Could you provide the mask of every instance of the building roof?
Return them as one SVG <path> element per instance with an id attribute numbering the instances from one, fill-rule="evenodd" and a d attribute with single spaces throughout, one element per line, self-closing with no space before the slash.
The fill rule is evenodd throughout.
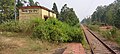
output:
<path id="1" fill-rule="evenodd" d="M 33 9 L 40 8 L 51 12 L 56 13 L 54 11 L 42 6 L 25 6 L 23 7 L 19 7 L 19 9 Z"/>

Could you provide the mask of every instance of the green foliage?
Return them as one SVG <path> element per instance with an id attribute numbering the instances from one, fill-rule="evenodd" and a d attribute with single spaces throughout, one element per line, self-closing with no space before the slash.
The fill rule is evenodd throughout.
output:
<path id="1" fill-rule="evenodd" d="M 0 25 L 0 30 L 5 31 L 17 32 L 21 32 L 21 28 L 19 27 L 18 22 L 12 21 L 8 22 L 5 22 Z"/>
<path id="2" fill-rule="evenodd" d="M 108 19 L 107 18 L 108 16 L 107 16 L 108 15 L 108 12 L 109 10 L 107 12 L 107 10 L 108 9 L 107 6 L 98 6 L 95 12 L 92 14 L 91 20 L 92 22 L 98 22 L 98 23 L 108 23 L 108 21 L 107 21 Z M 109 12 L 110 13 L 110 12 Z M 107 14 L 107 15 L 106 14 Z M 109 14 L 110 15 L 110 14 Z"/>
<path id="3" fill-rule="evenodd" d="M 120 46 L 120 36 L 118 36 L 115 40 Z"/>
<path id="4" fill-rule="evenodd" d="M 120 9 L 118 9 L 115 17 L 114 24 L 117 28 L 120 28 Z"/>
<path id="5" fill-rule="evenodd" d="M 43 19 L 35 18 L 37 19 L 32 19 L 28 21 L 18 21 L 20 22 L 15 21 L 11 21 L 5 22 L 0 25 L 0 31 L 5 31 L 14 32 L 28 34 L 30 35 L 33 34 L 32 38 L 37 38 L 42 40 L 46 40 L 52 42 L 73 42 L 71 41 L 78 42 L 82 42 L 83 40 L 83 33 L 81 29 L 79 28 L 81 27 L 77 27 L 77 25 L 74 27 L 70 26 L 67 24 L 57 20 L 57 19 L 50 18 L 46 21 L 43 20 Z"/>
<path id="6" fill-rule="evenodd" d="M 4 22 L 2 21 L 7 21 L 13 19 L 14 19 L 14 12 L 15 6 L 14 8 L 15 4 L 15 0 L 0 0 L 0 23 Z M 16 6 L 17 12 L 16 10 L 17 14 L 17 18 L 19 14 L 18 11 L 19 7 L 22 7 L 25 3 L 26 0 L 17 0 L 16 4 L 17 8 Z M 38 6 L 39 3 L 37 2 L 33 3 L 35 2 L 33 0 L 29 0 L 29 2 L 30 4 L 28 5 L 33 6 Z M 23 2 L 24 2 L 24 3 L 23 4 Z"/>
<path id="7" fill-rule="evenodd" d="M 72 39 L 72 41 L 79 42 L 83 40 L 83 39 L 82 35 L 83 37 L 82 30 L 81 29 L 74 27 L 75 28 L 71 28 L 71 30 L 69 34 L 67 35 L 70 35 Z"/>
<path id="8" fill-rule="evenodd" d="M 39 6 L 39 2 L 34 2 L 34 0 L 29 0 L 29 6 Z"/>
<path id="9" fill-rule="evenodd" d="M 120 1 L 118 0 L 115 1 L 109 5 L 107 6 L 98 6 L 95 12 L 91 15 L 91 20 L 90 18 L 91 23 L 95 23 L 93 24 L 99 23 L 103 23 L 108 25 L 112 25 L 118 28 L 120 28 L 120 8 L 119 10 L 120 5 Z M 85 22 L 86 20 L 86 22 L 90 24 L 89 21 L 89 19 L 87 19 L 85 20 L 85 19 L 81 22 Z"/>
<path id="10" fill-rule="evenodd" d="M 83 38 L 82 35 L 83 37 L 82 30 L 78 29 L 80 28 L 75 27 L 71 27 L 68 25 L 64 23 L 64 24 L 61 22 L 55 19 L 47 19 L 49 20 L 45 21 L 46 22 L 42 25 L 37 26 L 34 30 L 33 36 L 37 37 L 38 38 L 47 40 L 55 42 L 68 42 L 69 40 L 69 42 L 73 41 L 82 42 Z"/>
<path id="11" fill-rule="evenodd" d="M 118 28 L 113 28 L 113 29 L 105 31 L 102 31 L 101 34 L 103 37 L 109 40 L 110 40 L 114 41 L 120 45 L 120 30 L 116 29 Z"/>
<path id="12" fill-rule="evenodd" d="M 56 3 L 54 3 L 53 6 L 52 10 L 56 13 L 57 19 L 59 16 L 59 14 Z"/>
<path id="13" fill-rule="evenodd" d="M 90 29 L 94 31 L 99 31 L 99 26 L 97 25 L 88 25 L 89 29 Z"/>
<path id="14" fill-rule="evenodd" d="M 33 32 L 33 28 L 39 25 L 40 25 L 41 22 L 41 24 L 45 22 L 41 19 L 35 18 L 37 19 L 32 19 L 27 21 L 23 21 L 17 22 L 19 21 L 10 21 L 6 22 L 8 21 L 2 23 L 0 26 L 0 30 L 3 31 L 16 32 L 28 33 L 32 33 Z"/>
<path id="15" fill-rule="evenodd" d="M 103 37 L 107 39 L 112 40 L 111 32 L 109 31 L 104 31 L 101 33 Z"/>
<path id="16" fill-rule="evenodd" d="M 67 7 L 67 4 L 65 4 L 62 8 L 60 14 L 59 19 L 58 17 L 59 20 L 68 24 L 72 26 L 77 25 L 75 24 L 79 23 L 79 19 L 77 18 L 77 14 L 76 16 L 74 9 L 73 11 L 73 8 L 71 8 Z"/>
<path id="17" fill-rule="evenodd" d="M 29 0 L 29 4 L 30 6 L 34 6 L 35 5 L 33 0 Z"/>
<path id="18" fill-rule="evenodd" d="M 0 0 L 0 22 L 7 21 L 5 20 L 12 19 L 13 15 L 14 16 L 13 12 L 14 14 L 14 0 Z"/>
<path id="19" fill-rule="evenodd" d="M 111 35 L 114 39 L 117 35 L 116 36 L 117 33 L 117 28 L 116 27 L 112 27 L 114 28 L 110 30 Z"/>
<path id="20" fill-rule="evenodd" d="M 114 40 L 118 37 L 117 28 L 114 27 L 114 28 L 110 30 L 104 31 L 101 32 L 102 36 L 110 40 Z"/>
<path id="21" fill-rule="evenodd" d="M 81 23 L 86 24 L 91 24 L 91 19 L 89 18 L 84 18 L 81 22 Z"/>
<path id="22" fill-rule="evenodd" d="M 23 6 L 24 4 L 23 5 L 22 0 L 18 0 L 16 5 L 18 8 Z"/>
<path id="23" fill-rule="evenodd" d="M 79 28 L 81 27 L 80 24 L 80 23 L 77 24 L 73 26 Z"/>

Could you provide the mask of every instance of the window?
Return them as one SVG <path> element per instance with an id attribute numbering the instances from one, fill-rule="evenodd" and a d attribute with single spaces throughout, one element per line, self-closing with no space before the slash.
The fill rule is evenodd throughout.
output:
<path id="1" fill-rule="evenodd" d="M 25 9 L 22 9 L 22 12 L 29 12 Z"/>
<path id="2" fill-rule="evenodd" d="M 29 9 L 29 13 L 32 13 L 34 11 L 30 10 Z"/>

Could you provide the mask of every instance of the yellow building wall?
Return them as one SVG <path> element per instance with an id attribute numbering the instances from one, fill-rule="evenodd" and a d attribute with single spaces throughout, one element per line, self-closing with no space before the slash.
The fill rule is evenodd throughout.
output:
<path id="1" fill-rule="evenodd" d="M 49 12 L 46 10 L 42 9 L 42 18 L 43 20 L 45 15 L 49 17 Z"/>
<path id="2" fill-rule="evenodd" d="M 52 12 L 50 12 L 50 17 L 56 18 L 56 14 Z"/>
<path id="3" fill-rule="evenodd" d="M 56 14 L 54 13 L 53 12 L 53 17 L 56 18 Z"/>
<path id="4" fill-rule="evenodd" d="M 50 17 L 53 17 L 53 13 L 51 11 L 50 13 Z"/>
<path id="5" fill-rule="evenodd" d="M 27 12 L 23 12 L 22 9 L 19 9 L 19 20 L 27 20 L 33 18 L 41 18 L 42 16 L 40 11 L 42 10 L 40 9 L 23 9 L 28 11 Z M 32 12 L 28 10 L 38 10 L 36 11 L 38 12 L 34 12 L 32 11 Z"/>
<path id="6" fill-rule="evenodd" d="M 48 12 L 47 10 L 42 9 L 38 8 L 40 9 L 23 9 L 28 11 L 27 12 L 23 12 L 23 10 L 21 9 L 19 9 L 19 18 L 20 22 L 22 20 L 28 20 L 32 18 L 40 18 L 44 19 L 45 14 L 46 16 L 56 18 L 56 14 L 52 12 Z M 28 10 L 37 10 L 37 12 L 32 12 Z"/>

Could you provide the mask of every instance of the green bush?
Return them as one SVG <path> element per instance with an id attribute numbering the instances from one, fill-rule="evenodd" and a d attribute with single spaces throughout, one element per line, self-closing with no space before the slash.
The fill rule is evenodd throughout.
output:
<path id="1" fill-rule="evenodd" d="M 63 42 L 68 40 L 68 36 L 64 33 L 63 33 L 61 28 L 62 28 L 63 25 L 61 23 L 63 22 L 60 22 L 55 19 L 50 19 L 46 21 L 43 25 L 38 25 L 40 26 L 35 27 L 33 34 L 33 36 L 34 36 L 41 39 L 49 40 L 50 41 Z"/>
<path id="2" fill-rule="evenodd" d="M 79 42 L 83 40 L 83 37 L 82 30 L 81 30 L 78 28 L 72 28 L 74 29 L 70 32 L 75 33 L 71 36 L 73 40 L 71 41 Z"/>
<path id="3" fill-rule="evenodd" d="M 102 31 L 100 32 L 103 37 L 107 39 L 115 42 L 119 44 L 120 46 L 120 30 L 114 27 L 110 30 L 104 31 Z"/>
<path id="4" fill-rule="evenodd" d="M 3 22 L 0 26 L 0 30 L 3 31 L 16 32 L 28 33 L 32 33 L 34 27 L 35 27 L 45 22 L 41 19 L 35 18 L 37 19 L 31 19 L 27 21 L 13 21 Z"/>
<path id="5" fill-rule="evenodd" d="M 43 40 L 47 40 L 51 42 L 73 42 L 71 41 L 78 42 L 82 42 L 83 38 L 82 35 L 83 37 L 83 33 L 79 26 L 80 25 L 73 26 L 75 27 L 71 26 L 70 26 L 67 24 L 57 20 L 58 19 L 50 18 L 46 21 L 42 20 L 44 19 L 35 18 L 37 19 L 33 19 L 26 21 L 18 21 L 20 22 L 16 21 L 13 21 L 5 22 L 0 25 L 0 30 L 2 31 L 6 31 L 13 32 L 22 33 L 30 35 L 33 34 L 32 38 L 37 38 Z"/>
<path id="6" fill-rule="evenodd" d="M 115 40 L 113 39 L 117 38 L 118 34 L 117 32 L 117 28 L 113 27 L 112 29 L 105 31 L 103 31 L 101 32 L 103 37 L 104 37 L 110 40 Z"/>
<path id="7" fill-rule="evenodd" d="M 74 26 L 80 28 L 80 23 L 79 23 Z"/>
<path id="8" fill-rule="evenodd" d="M 115 41 L 120 45 L 120 37 L 119 35 L 116 39 L 115 37 Z"/>
<path id="9" fill-rule="evenodd" d="M 34 30 L 33 35 L 34 36 L 38 38 L 47 40 L 51 41 L 60 42 L 71 42 L 72 41 L 77 42 L 81 42 L 83 39 L 82 35 L 83 36 L 82 30 L 80 30 L 80 29 L 76 27 L 72 27 L 68 25 L 67 24 L 62 22 L 55 19 L 47 19 L 49 20 L 45 21 L 46 22 L 42 25 L 37 26 Z"/>
<path id="10" fill-rule="evenodd" d="M 8 21 L 10 22 L 5 22 L 0 25 L 0 30 L 3 31 L 16 32 L 21 32 L 22 30 L 19 24 L 17 23 L 19 22 L 12 21 Z"/>
<path id="11" fill-rule="evenodd" d="M 110 30 L 111 35 L 114 39 L 117 35 L 117 28 L 113 27 L 114 28 Z"/>
<path id="12" fill-rule="evenodd" d="M 103 31 L 101 32 L 103 37 L 107 39 L 112 40 L 111 37 L 112 39 L 111 32 L 109 31 Z"/>

